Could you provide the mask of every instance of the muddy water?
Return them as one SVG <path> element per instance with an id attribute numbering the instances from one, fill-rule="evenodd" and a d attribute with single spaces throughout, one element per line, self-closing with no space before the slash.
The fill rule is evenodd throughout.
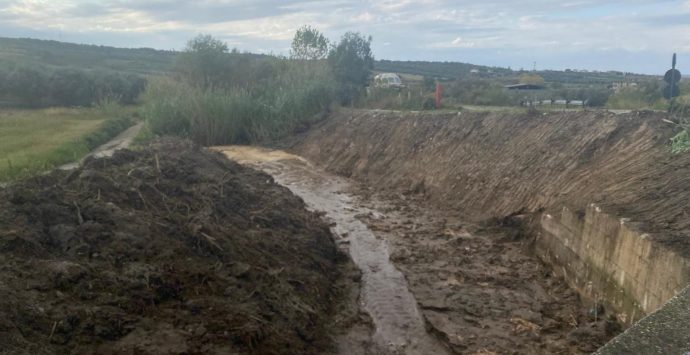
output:
<path id="1" fill-rule="evenodd" d="M 361 306 L 371 317 L 376 328 L 373 340 L 378 348 L 397 354 L 443 354 L 448 353 L 437 340 L 426 332 L 423 319 L 412 294 L 402 273 L 395 268 L 389 260 L 389 251 L 386 242 L 377 238 L 356 216 L 363 214 L 376 215 L 377 212 L 359 206 L 354 198 L 346 192 L 349 188 L 347 180 L 327 173 L 311 165 L 305 159 L 283 152 L 251 147 L 214 147 L 232 159 L 244 164 L 256 167 L 273 176 L 276 182 L 287 187 L 294 193 L 302 198 L 311 209 L 325 212 L 327 218 L 334 222 L 333 231 L 339 239 L 339 243 L 348 243 L 351 257 L 362 272 Z"/>

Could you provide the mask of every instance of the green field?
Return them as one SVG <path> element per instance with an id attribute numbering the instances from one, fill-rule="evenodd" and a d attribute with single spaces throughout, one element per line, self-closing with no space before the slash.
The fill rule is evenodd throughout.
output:
<path id="1" fill-rule="evenodd" d="M 0 181 L 7 181 L 26 176 L 58 166 L 79 159 L 89 152 L 93 145 L 99 144 L 115 135 L 129 123 L 121 122 L 114 124 L 115 114 L 106 110 L 94 108 L 50 108 L 37 110 L 9 109 L 0 111 Z"/>

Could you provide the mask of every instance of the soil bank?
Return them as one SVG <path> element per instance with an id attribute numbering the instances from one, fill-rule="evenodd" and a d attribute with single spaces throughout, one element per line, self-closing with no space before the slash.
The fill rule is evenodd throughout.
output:
<path id="1" fill-rule="evenodd" d="M 690 154 L 670 155 L 669 140 L 679 129 L 663 120 L 667 117 L 664 113 L 638 112 L 618 115 L 602 112 L 541 113 L 534 115 L 495 112 L 491 113 L 464 112 L 446 113 L 402 112 L 361 110 L 340 110 L 301 137 L 291 150 L 334 173 L 355 179 L 379 191 L 419 194 L 431 205 L 448 210 L 458 211 L 475 221 L 517 213 L 560 209 L 561 204 L 582 212 L 591 202 L 617 217 L 626 219 L 660 243 L 686 257 L 690 254 Z"/>
<path id="2" fill-rule="evenodd" d="M 554 276 L 535 258 L 526 253 L 524 235 L 519 235 L 516 221 L 510 219 L 479 226 L 446 212 L 427 208 L 413 198 L 405 197 L 393 199 L 388 196 L 377 196 L 367 187 L 323 171 L 302 158 L 282 152 L 248 147 L 218 147 L 228 156 L 264 170 L 305 200 L 311 208 L 324 212 L 325 217 L 332 221 L 339 243 L 349 246 L 350 254 L 362 271 L 361 307 L 370 314 L 376 328 L 372 346 L 360 353 L 373 354 L 441 354 L 448 352 L 463 354 L 581 354 L 593 352 L 619 331 L 615 321 L 610 321 L 607 313 L 601 308 L 593 312 L 563 280 Z M 436 345 L 433 337 L 445 345 L 447 350 Z M 345 354 L 357 354 L 361 352 L 341 352 Z"/>

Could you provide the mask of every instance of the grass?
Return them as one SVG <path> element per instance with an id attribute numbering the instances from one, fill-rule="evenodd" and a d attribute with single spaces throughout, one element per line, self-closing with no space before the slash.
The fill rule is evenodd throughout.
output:
<path id="1" fill-rule="evenodd" d="M 31 110 L 27 109 L 14 109 L 0 110 L 0 181 L 10 181 L 51 169 L 60 165 L 80 159 L 95 147 L 106 142 L 131 124 L 130 112 L 114 109 L 109 104 L 107 108 L 55 108 Z"/>
<path id="2" fill-rule="evenodd" d="M 213 88 L 202 89 L 171 78 L 162 78 L 150 81 L 143 99 L 144 103 L 143 112 L 147 122 L 147 131 L 151 135 L 176 135 L 188 138 L 203 145 L 247 144 L 274 140 L 305 128 L 319 119 L 318 114 L 328 109 L 333 101 L 335 90 L 334 82 L 327 67 L 318 63 L 311 63 L 308 67 L 299 62 L 277 61 L 272 74 L 267 78 L 252 80 L 250 84 L 223 89 Z"/>

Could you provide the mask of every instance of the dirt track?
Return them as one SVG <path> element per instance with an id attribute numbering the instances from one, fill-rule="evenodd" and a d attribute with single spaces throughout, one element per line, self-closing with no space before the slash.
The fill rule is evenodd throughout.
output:
<path id="1" fill-rule="evenodd" d="M 117 150 L 124 149 L 130 146 L 135 138 L 144 127 L 144 122 L 135 125 L 127 129 L 109 141 L 93 150 L 85 157 L 79 161 L 66 164 L 59 167 L 59 169 L 66 170 L 76 169 L 83 161 L 90 157 L 100 158 L 112 156 Z"/>
<path id="2" fill-rule="evenodd" d="M 341 354 L 360 353 L 380 354 L 386 347 L 391 353 L 414 354 L 441 354 L 447 352 L 469 354 L 522 354 L 587 353 L 595 350 L 620 330 L 616 323 L 608 320 L 604 310 L 599 309 L 596 318 L 564 281 L 551 277 L 547 269 L 527 253 L 516 218 L 481 227 L 467 224 L 457 216 L 422 207 L 413 199 L 402 197 L 398 199 L 382 198 L 341 178 L 326 173 L 298 157 L 281 152 L 248 147 L 219 147 L 230 158 L 266 171 L 305 200 L 312 210 L 323 211 L 331 221 L 341 243 L 347 243 L 352 257 L 363 273 L 362 286 L 362 306 L 371 316 L 376 327 L 374 338 L 375 348 L 341 349 Z M 389 262 L 389 258 L 405 276 L 404 279 Z M 445 350 L 438 345 L 439 339 Z"/>

